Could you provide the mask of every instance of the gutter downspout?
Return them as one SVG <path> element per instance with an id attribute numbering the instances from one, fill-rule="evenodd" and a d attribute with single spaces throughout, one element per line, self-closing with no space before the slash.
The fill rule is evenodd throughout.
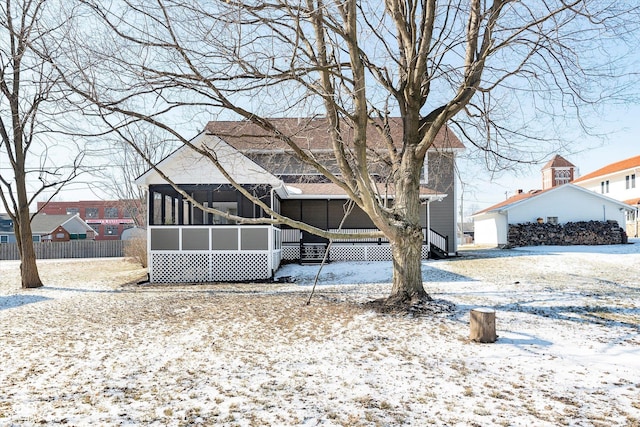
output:
<path id="1" fill-rule="evenodd" d="M 431 244 L 430 239 L 430 204 L 432 200 L 429 197 L 426 202 L 427 211 L 426 213 L 427 219 L 426 217 L 427 223 L 426 238 L 427 250 L 430 254 L 430 248 Z"/>

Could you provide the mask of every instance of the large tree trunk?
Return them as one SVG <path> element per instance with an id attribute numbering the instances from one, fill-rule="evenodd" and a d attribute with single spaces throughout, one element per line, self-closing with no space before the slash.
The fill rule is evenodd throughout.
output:
<path id="1" fill-rule="evenodd" d="M 22 241 L 21 262 L 20 268 L 22 288 L 36 288 L 44 286 L 39 276 L 36 262 L 36 258 L 30 231 L 27 237 L 21 235 L 20 240 Z"/>
<path id="2" fill-rule="evenodd" d="M 393 262 L 393 282 L 391 294 L 387 300 L 387 304 L 409 304 L 414 303 L 420 300 L 431 299 L 425 290 L 422 281 L 421 258 L 423 235 L 419 223 L 417 227 L 412 227 L 402 231 L 391 243 Z"/>
<path id="3" fill-rule="evenodd" d="M 25 201 L 25 206 L 18 213 L 18 224 L 16 227 L 16 235 L 21 262 L 20 266 L 21 278 L 21 284 L 22 288 L 35 288 L 42 287 L 43 284 L 39 276 L 33 242 L 28 204 Z M 19 191 L 19 198 L 22 196 Z"/>
<path id="4" fill-rule="evenodd" d="M 390 233 L 386 233 L 389 237 L 392 251 L 393 265 L 393 281 L 392 292 L 387 300 L 388 304 L 411 304 L 426 299 L 431 299 L 424 289 L 422 280 L 421 259 L 423 236 L 420 220 L 420 173 L 423 157 L 416 155 L 412 145 L 404 153 L 400 168 L 397 173 L 394 207 L 396 219 Z M 411 138 L 413 129 L 408 131 L 405 125 L 405 136 Z"/>

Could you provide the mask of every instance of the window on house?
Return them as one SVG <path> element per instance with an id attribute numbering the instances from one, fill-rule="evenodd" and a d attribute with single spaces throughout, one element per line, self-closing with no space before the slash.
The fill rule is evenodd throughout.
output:
<path id="1" fill-rule="evenodd" d="M 635 188 L 635 178 L 636 178 L 635 174 L 631 174 L 630 177 L 630 183 L 628 188 Z"/>
<path id="2" fill-rule="evenodd" d="M 95 223 L 93 224 L 88 224 L 95 232 L 99 234 L 100 226 L 100 224 L 95 224 Z"/>
<path id="3" fill-rule="evenodd" d="M 66 208 L 66 214 L 78 214 L 79 212 L 79 208 Z"/>
<path id="4" fill-rule="evenodd" d="M 559 170 L 555 170 L 554 174 L 555 176 L 556 185 L 562 185 L 570 182 L 571 177 L 570 170 L 566 170 L 563 169 Z"/>
<path id="5" fill-rule="evenodd" d="M 8 236 L 4 235 L 3 235 L 1 236 L 0 237 L 0 243 L 7 243 L 8 241 Z"/>
<path id="6" fill-rule="evenodd" d="M 32 237 L 32 241 L 35 242 L 40 242 L 41 240 L 41 236 L 37 235 L 33 235 Z"/>
<path id="7" fill-rule="evenodd" d="M 601 192 L 602 194 L 609 193 L 609 180 L 607 180 L 601 182 Z"/>
<path id="8" fill-rule="evenodd" d="M 132 206 L 130 207 L 125 207 L 123 210 L 123 217 L 126 218 L 131 218 L 136 217 L 138 213 L 138 209 L 136 207 Z"/>
<path id="9" fill-rule="evenodd" d="M 626 221 L 629 222 L 634 222 L 636 219 L 636 211 L 627 211 L 626 214 Z"/>
<path id="10" fill-rule="evenodd" d="M 98 208 L 86 208 L 85 211 L 85 218 L 98 218 L 99 212 Z"/>
<path id="11" fill-rule="evenodd" d="M 117 236 L 118 234 L 118 226 L 116 225 L 106 225 L 105 228 L 105 235 L 110 236 Z"/>
<path id="12" fill-rule="evenodd" d="M 107 218 L 118 218 L 118 208 L 114 207 L 108 207 L 104 209 L 104 217 Z"/>
<path id="13" fill-rule="evenodd" d="M 558 223 L 558 217 L 552 216 L 554 217 L 547 217 L 547 223 L 557 225 Z"/>

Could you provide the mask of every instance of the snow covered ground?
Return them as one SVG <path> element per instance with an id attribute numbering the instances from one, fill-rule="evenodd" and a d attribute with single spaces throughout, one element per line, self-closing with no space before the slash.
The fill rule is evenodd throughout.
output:
<path id="1" fill-rule="evenodd" d="M 426 317 L 375 314 L 361 303 L 389 294 L 391 273 L 390 263 L 336 263 L 325 266 L 311 304 L 305 305 L 318 267 L 290 265 L 281 268 L 278 277 L 290 276 L 295 283 L 182 285 L 135 285 L 145 271 L 120 259 L 41 261 L 40 268 L 46 287 L 34 290 L 19 290 L 18 262 L 0 261 L 0 425 L 90 425 L 389 426 L 394 425 L 477 426 L 583 426 L 640 425 L 640 244 L 593 247 L 542 247 L 513 250 L 463 250 L 460 258 L 424 262 L 424 284 L 433 297 L 457 304 L 455 314 Z M 469 342 L 469 310 L 482 305 L 496 309 L 498 341 L 492 345 Z"/>

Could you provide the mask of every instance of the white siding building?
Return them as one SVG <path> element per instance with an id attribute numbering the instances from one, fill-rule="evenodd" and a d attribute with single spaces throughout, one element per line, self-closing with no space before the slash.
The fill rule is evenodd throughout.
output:
<path id="1" fill-rule="evenodd" d="M 578 186 L 623 202 L 635 208 L 627 212 L 626 223 L 626 231 L 629 236 L 638 237 L 638 208 L 640 201 L 640 156 L 636 156 L 617 162 L 613 163 L 574 180 L 572 183 Z"/>
<path id="2" fill-rule="evenodd" d="M 622 227 L 625 223 L 625 214 L 633 208 L 622 202 L 572 184 L 565 184 L 546 190 L 538 190 L 526 193 L 521 192 L 503 202 L 488 208 L 473 215 L 475 228 L 475 243 L 482 245 L 506 245 L 509 225 L 514 224 L 532 223 L 541 220 L 545 222 L 564 224 L 568 222 L 589 221 L 604 221 L 615 220 Z"/>

